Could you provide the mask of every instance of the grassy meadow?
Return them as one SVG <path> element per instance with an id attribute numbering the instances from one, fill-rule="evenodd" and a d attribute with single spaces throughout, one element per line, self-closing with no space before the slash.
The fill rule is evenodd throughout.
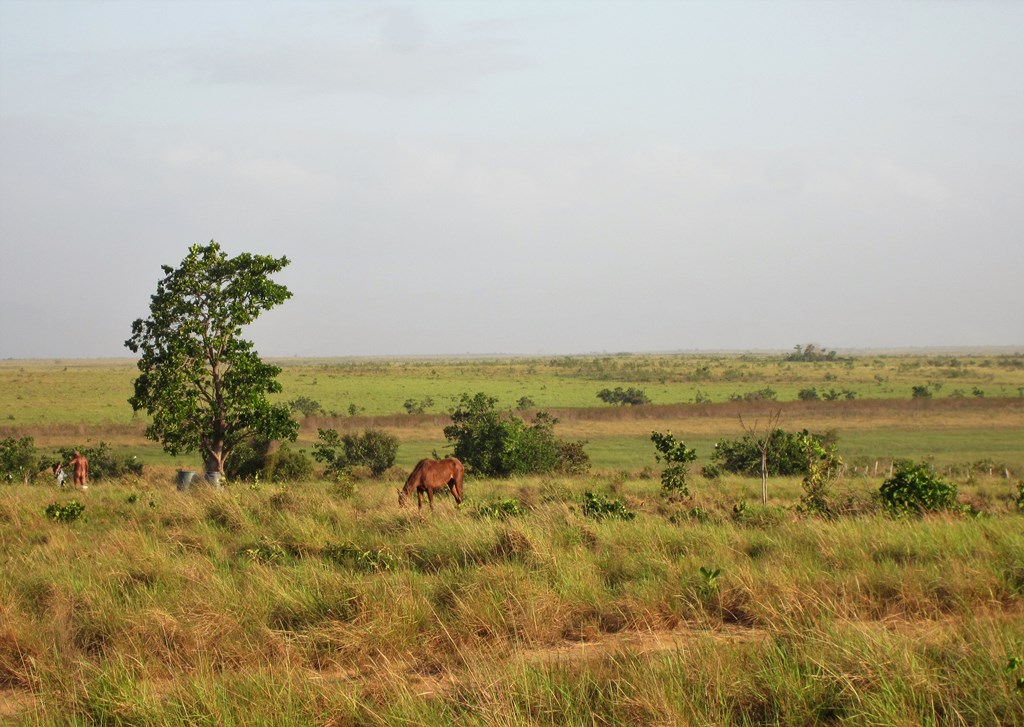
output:
<path id="1" fill-rule="evenodd" d="M 353 489 L 318 478 L 302 483 L 244 483 L 178 492 L 173 481 L 176 467 L 197 468 L 198 458 L 171 458 L 141 436 L 145 423 L 127 407 L 135 367 L 124 361 L 0 362 L 0 436 L 32 436 L 40 450 L 103 441 L 148 463 L 142 477 L 94 482 L 88 492 L 60 491 L 47 479 L 0 486 L 0 723 L 15 725 L 803 725 L 1024 725 L 1024 517 L 1016 498 L 1024 473 L 1024 356 L 972 354 L 954 357 L 874 355 L 821 363 L 784 363 L 779 356 L 609 356 L 536 359 L 282 361 L 282 400 L 313 398 L 326 412 L 303 420 L 299 446 L 309 448 L 319 425 L 346 431 L 383 428 L 401 439 L 397 465 L 380 480 L 356 478 Z M 594 465 L 590 475 L 468 480 L 462 507 L 442 496 L 432 513 L 398 505 L 396 492 L 413 461 L 445 448 L 446 411 L 462 392 L 496 395 L 510 409 L 523 397 L 558 416 L 557 436 L 585 440 Z M 835 430 L 847 468 L 835 487 L 836 517 L 802 514 L 798 478 L 770 478 L 764 507 L 760 480 L 735 476 L 706 480 L 698 474 L 718 438 L 736 438 L 775 408 L 785 429 Z M 957 486 L 965 511 L 914 518 L 885 514 L 875 496 L 893 458 L 930 461 Z M 698 450 L 686 501 L 662 497 L 650 430 L 670 430 Z M 638 407 L 605 406 L 595 393 L 616 386 L 643 388 L 653 403 Z M 797 392 L 809 388 L 854 391 L 853 399 L 799 401 Z M 586 492 L 619 504 L 627 520 L 591 512 Z M 423 414 L 405 414 L 406 399 L 435 401 Z M 737 401 L 767 387 L 774 401 Z M 913 386 L 928 386 L 932 397 L 912 399 Z"/>

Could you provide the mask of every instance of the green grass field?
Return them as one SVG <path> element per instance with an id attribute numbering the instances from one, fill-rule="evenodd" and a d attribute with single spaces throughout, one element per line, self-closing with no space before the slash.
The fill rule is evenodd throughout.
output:
<path id="1" fill-rule="evenodd" d="M 561 420 L 557 432 L 565 438 L 584 439 L 598 468 L 640 468 L 654 464 L 648 435 L 652 429 L 669 429 L 688 441 L 706 461 L 715 440 L 741 436 L 740 416 L 749 421 L 777 406 L 783 411 L 782 426 L 789 429 L 836 430 L 844 456 L 861 461 L 906 457 L 930 458 L 942 466 L 987 459 L 1014 469 L 1024 469 L 1024 355 L 871 355 L 828 362 L 796 363 L 783 361 L 780 355 L 711 356 L 678 354 L 502 359 L 282 360 L 283 402 L 305 397 L 320 404 L 326 415 L 303 421 L 301 444 L 315 442 L 317 425 L 346 430 L 380 426 L 403 439 L 398 462 L 405 467 L 433 450 L 443 451 L 445 414 L 461 394 L 482 391 L 498 398 L 500 407 L 514 408 L 524 396 L 532 401 L 531 407 L 553 411 Z M 127 403 L 136 371 L 131 361 L 67 361 L 0 361 L 0 436 L 33 436 L 43 447 L 104 441 L 151 464 L 195 467 L 193 459 L 169 457 L 142 436 L 146 417 L 134 415 Z M 653 402 L 647 407 L 615 407 L 604 404 L 595 396 L 602 388 L 641 387 Z M 855 400 L 799 402 L 798 391 L 813 388 L 822 395 L 831 390 L 854 392 Z M 426 416 L 408 416 L 403 406 L 407 400 L 423 401 L 433 399 Z M 770 388 L 776 400 L 736 402 L 729 399 Z M 928 386 L 931 399 L 911 401 L 913 386 Z"/>
<path id="2" fill-rule="evenodd" d="M 1024 471 L 1024 370 L 1021 356 L 873 356 L 820 364 L 783 363 L 769 356 L 628 356 L 514 360 L 282 361 L 283 400 L 311 397 L 328 412 L 302 421 L 298 447 L 309 449 L 320 425 L 351 431 L 382 427 L 401 440 L 397 464 L 382 480 L 355 479 L 353 492 L 321 478 L 290 484 L 232 482 L 222 489 L 175 490 L 174 469 L 198 467 L 198 456 L 172 458 L 142 436 L 145 423 L 127 407 L 135 368 L 123 361 L 0 362 L 0 437 L 32 436 L 40 450 L 103 441 L 146 462 L 143 476 L 94 482 L 87 492 L 56 489 L 48 477 L 0 486 L 0 723 L 15 725 L 622 725 L 1024 725 L 1024 627 L 1024 513 L 1016 502 Z M 462 507 L 442 496 L 434 513 L 399 507 L 395 491 L 414 461 L 444 447 L 445 411 L 461 393 L 489 392 L 511 409 L 522 396 L 558 415 L 557 436 L 585 440 L 594 468 L 588 476 L 468 480 Z M 759 479 L 730 476 L 708 481 L 698 474 L 718 438 L 734 438 L 773 409 L 786 429 L 834 430 L 847 468 L 835 486 L 836 518 L 802 514 L 798 478 L 770 478 L 764 507 Z M 875 496 L 892 460 L 903 458 L 931 462 L 953 482 L 967 511 L 900 519 L 883 512 Z M 650 431 L 670 430 L 698 450 L 686 501 L 662 497 Z M 611 408 L 595 392 L 617 386 L 644 388 L 653 404 Z M 620 503 L 633 519 L 596 519 L 587 512 L 587 491 Z M 854 390 L 854 400 L 797 401 L 797 392 L 808 387 Z M 404 401 L 434 398 L 426 414 L 405 414 Z M 777 393 L 775 401 L 731 401 L 767 387 Z M 911 388 L 923 384 L 933 397 L 912 401 Z"/>
<path id="3" fill-rule="evenodd" d="M 770 507 L 733 508 L 739 500 L 754 500 L 759 482 L 731 479 L 701 485 L 691 503 L 663 502 L 656 479 L 589 478 L 471 481 L 461 510 L 443 497 L 433 515 L 397 507 L 393 482 L 362 482 L 349 500 L 327 482 L 182 493 L 147 479 L 97 484 L 83 495 L 36 486 L 6 486 L 0 505 L 4 568 L 0 577 L 0 719 L 11 725 L 122 724 L 253 725 L 472 724 L 476 725 L 757 724 L 936 724 L 1011 725 L 1024 723 L 1024 697 L 1009 666 L 1024 655 L 1024 530 L 1002 480 L 982 479 L 961 494 L 987 506 L 989 516 L 892 519 L 861 498 L 858 513 L 829 521 L 792 511 L 800 486 L 789 479 L 773 483 Z M 618 499 L 636 514 L 633 520 L 594 520 L 581 507 L 584 489 Z M 48 505 L 74 499 L 86 506 L 79 520 L 57 523 L 45 514 Z M 521 514 L 481 518 L 482 505 L 514 500 Z M 853 497 L 865 496 L 878 482 L 856 479 L 841 485 Z"/>

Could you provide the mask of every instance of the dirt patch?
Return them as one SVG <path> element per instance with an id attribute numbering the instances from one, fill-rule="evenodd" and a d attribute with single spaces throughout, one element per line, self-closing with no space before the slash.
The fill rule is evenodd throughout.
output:
<path id="1" fill-rule="evenodd" d="M 20 690 L 0 689 L 0 722 L 7 718 L 15 717 L 34 708 L 37 702 L 36 698 L 31 693 Z"/>

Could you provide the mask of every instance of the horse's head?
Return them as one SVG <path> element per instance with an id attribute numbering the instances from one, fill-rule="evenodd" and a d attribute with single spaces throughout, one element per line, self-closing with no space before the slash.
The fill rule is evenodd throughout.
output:
<path id="1" fill-rule="evenodd" d="M 406 502 L 407 497 L 403 490 L 397 489 L 399 506 L 404 506 Z"/>

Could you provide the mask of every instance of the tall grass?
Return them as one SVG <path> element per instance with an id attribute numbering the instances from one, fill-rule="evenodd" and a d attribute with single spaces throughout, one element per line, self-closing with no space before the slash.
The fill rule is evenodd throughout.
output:
<path id="1" fill-rule="evenodd" d="M 826 521 L 797 514 L 798 482 L 779 480 L 769 507 L 734 508 L 750 483 L 735 478 L 699 485 L 691 502 L 664 502 L 657 480 L 602 475 L 584 479 L 471 480 L 462 509 L 443 497 L 432 514 L 399 508 L 392 484 L 362 483 L 348 500 L 327 483 L 180 493 L 155 481 L 100 483 L 89 490 L 84 516 L 73 523 L 54 523 L 43 514 L 48 502 L 70 498 L 44 486 L 4 486 L 0 498 L 0 716 L 13 724 L 261 724 L 271 715 L 274 724 L 599 724 L 1024 723 L 1024 700 L 1004 670 L 1010 656 L 1024 656 L 1024 527 L 1009 498 L 990 497 L 987 515 L 894 519 L 874 510 L 860 479 L 840 484 L 861 502 L 860 515 Z M 598 491 L 637 513 L 633 520 L 587 518 L 580 503 L 583 490 Z M 478 506 L 509 499 L 520 503 L 514 510 Z M 965 498 L 992 483 L 964 486 Z"/>

